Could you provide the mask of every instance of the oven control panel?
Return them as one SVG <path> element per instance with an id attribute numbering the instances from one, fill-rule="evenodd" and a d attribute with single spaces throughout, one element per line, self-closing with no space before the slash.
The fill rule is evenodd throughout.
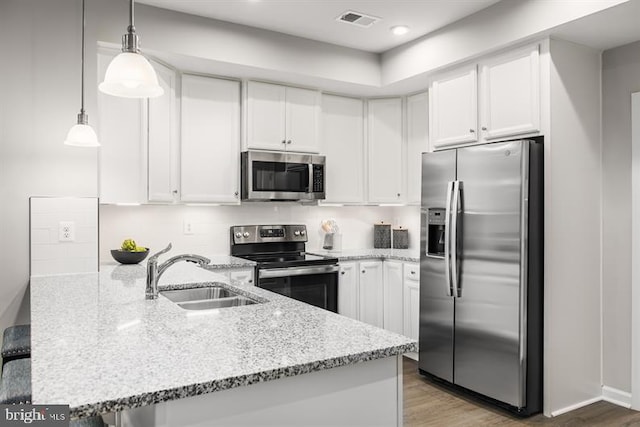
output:
<path id="1" fill-rule="evenodd" d="M 269 242 L 307 242 L 307 231 L 305 225 L 245 225 L 243 226 L 231 226 L 231 236 L 232 244 L 268 243 Z"/>

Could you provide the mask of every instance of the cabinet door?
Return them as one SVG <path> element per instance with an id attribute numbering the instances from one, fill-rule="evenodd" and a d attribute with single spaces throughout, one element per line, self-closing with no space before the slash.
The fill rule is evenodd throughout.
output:
<path id="1" fill-rule="evenodd" d="M 402 201 L 402 177 L 403 173 L 402 166 L 403 151 L 402 142 L 402 102 L 400 98 L 391 98 L 387 99 L 377 99 L 368 101 L 368 141 L 369 158 L 368 179 L 368 198 L 369 202 L 390 203 L 398 203 Z"/>
<path id="2" fill-rule="evenodd" d="M 99 173 L 100 203 L 144 203 L 146 199 L 146 132 L 146 108 L 146 102 L 138 99 L 129 99 L 108 95 L 97 91 L 98 115 L 97 129 L 101 145 L 99 149 Z M 118 52 L 107 50 L 99 50 L 98 59 L 99 81 L 103 80 L 108 65 Z"/>
<path id="3" fill-rule="evenodd" d="M 172 202 L 177 200 L 178 187 L 177 174 L 178 142 L 179 138 L 178 129 L 178 118 L 176 96 L 176 81 L 177 75 L 176 71 L 154 61 L 151 61 L 157 74 L 159 84 L 164 90 L 164 95 L 156 98 L 149 98 L 148 104 L 148 202 Z"/>
<path id="4" fill-rule="evenodd" d="M 420 315 L 419 310 L 419 293 L 420 289 L 419 274 L 419 266 L 416 264 L 405 263 L 404 270 L 405 270 L 404 287 L 404 300 L 403 307 L 404 317 L 403 334 L 415 340 L 419 340 L 419 319 Z"/>
<path id="5" fill-rule="evenodd" d="M 383 328 L 384 326 L 384 302 L 382 261 L 364 261 L 359 263 L 358 292 L 359 290 L 359 320 L 366 323 Z"/>
<path id="6" fill-rule="evenodd" d="M 358 290 L 357 286 L 358 282 L 357 269 L 357 264 L 354 262 L 339 262 L 340 268 L 338 286 L 338 313 L 350 318 L 357 319 L 358 317 Z"/>
<path id="7" fill-rule="evenodd" d="M 407 140 L 406 173 L 407 184 L 406 197 L 407 203 L 414 204 L 420 204 L 421 192 L 421 175 L 422 153 L 428 151 L 428 123 L 429 119 L 428 108 L 428 94 L 426 92 L 407 97 Z"/>
<path id="8" fill-rule="evenodd" d="M 247 87 L 247 147 L 251 149 L 282 150 L 286 150 L 285 114 L 286 116 L 286 91 L 284 86 L 257 82 L 249 81 Z"/>
<path id="9" fill-rule="evenodd" d="M 235 270 L 230 272 L 229 276 L 230 280 L 234 281 L 239 284 L 248 285 L 254 285 L 254 269 L 243 269 L 241 270 Z"/>
<path id="10" fill-rule="evenodd" d="M 387 261 L 383 262 L 384 268 L 384 329 L 403 335 L 403 266 L 401 262 L 391 261 Z"/>
<path id="11" fill-rule="evenodd" d="M 286 87 L 286 121 L 286 150 L 290 151 L 299 152 L 319 153 L 320 92 L 314 90 Z"/>
<path id="12" fill-rule="evenodd" d="M 455 70 L 438 77 L 432 82 L 429 92 L 429 101 L 430 124 L 429 128 L 430 142 L 433 149 L 440 149 L 477 141 L 477 74 L 476 65 Z"/>
<path id="13" fill-rule="evenodd" d="M 181 189 L 181 200 L 185 202 L 210 202 L 223 203 L 238 202 L 240 133 L 240 82 L 193 75 L 182 75 L 182 98 Z"/>
<path id="14" fill-rule="evenodd" d="M 485 139 L 492 139 L 509 137 L 539 131 L 540 127 L 540 73 L 538 45 L 512 51 L 488 60 L 481 63 L 480 85 L 481 91 L 481 104 L 480 115 L 481 130 Z"/>
<path id="15" fill-rule="evenodd" d="M 335 203 L 360 203 L 364 201 L 364 136 L 363 121 L 364 106 L 362 100 L 331 95 L 322 95 L 322 150 L 326 158 L 326 202 Z"/>

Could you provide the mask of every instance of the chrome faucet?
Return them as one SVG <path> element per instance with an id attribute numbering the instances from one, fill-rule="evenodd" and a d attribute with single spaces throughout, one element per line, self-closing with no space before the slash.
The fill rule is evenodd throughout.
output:
<path id="1" fill-rule="evenodd" d="M 202 266 L 211 263 L 210 259 L 199 255 L 191 254 L 185 254 L 174 256 L 158 266 L 158 257 L 163 254 L 168 252 L 172 248 L 172 244 L 170 242 L 169 245 L 164 249 L 156 253 L 149 258 L 147 264 L 147 272 L 146 289 L 145 293 L 146 299 L 157 299 L 158 295 L 158 282 L 163 273 L 172 265 L 180 261 L 187 261 L 197 263 Z"/>

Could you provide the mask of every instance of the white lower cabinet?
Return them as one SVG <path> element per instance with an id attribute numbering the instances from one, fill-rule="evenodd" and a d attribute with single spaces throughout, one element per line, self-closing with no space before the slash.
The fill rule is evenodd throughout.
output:
<path id="1" fill-rule="evenodd" d="M 419 264 L 415 263 L 404 263 L 403 294 L 403 335 L 407 336 L 415 340 L 419 340 L 420 296 L 420 273 Z M 417 359 L 417 353 L 412 353 L 407 356 Z"/>
<path id="2" fill-rule="evenodd" d="M 358 319 L 358 289 L 357 262 L 340 262 L 340 267 L 338 285 L 338 313 L 351 318 Z"/>
<path id="3" fill-rule="evenodd" d="M 359 276 L 358 284 L 359 296 L 358 300 L 359 304 L 359 320 L 369 324 L 383 328 L 384 326 L 384 317 L 383 312 L 384 308 L 383 277 L 383 261 L 363 261 L 359 263 L 358 277 Z"/>
<path id="4" fill-rule="evenodd" d="M 384 311 L 383 272 L 382 261 L 362 261 L 360 262 L 340 262 L 340 269 L 338 295 L 338 313 L 379 327 L 384 327 Z"/>
<path id="5" fill-rule="evenodd" d="M 383 267 L 384 275 L 384 329 L 401 334 L 403 334 L 403 266 L 402 262 L 396 261 L 384 261 Z"/>
<path id="6" fill-rule="evenodd" d="M 420 273 L 419 264 L 414 262 L 368 260 L 340 262 L 340 269 L 338 287 L 338 313 L 409 337 L 417 341 L 419 337 L 420 297 Z M 417 360 L 417 353 L 411 353 L 407 355 Z"/>

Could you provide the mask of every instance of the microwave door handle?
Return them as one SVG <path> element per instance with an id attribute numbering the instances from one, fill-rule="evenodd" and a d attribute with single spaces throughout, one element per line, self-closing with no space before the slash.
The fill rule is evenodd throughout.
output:
<path id="1" fill-rule="evenodd" d="M 307 192 L 310 193 L 314 192 L 313 191 L 313 163 L 309 163 L 308 166 L 308 188 Z"/>

